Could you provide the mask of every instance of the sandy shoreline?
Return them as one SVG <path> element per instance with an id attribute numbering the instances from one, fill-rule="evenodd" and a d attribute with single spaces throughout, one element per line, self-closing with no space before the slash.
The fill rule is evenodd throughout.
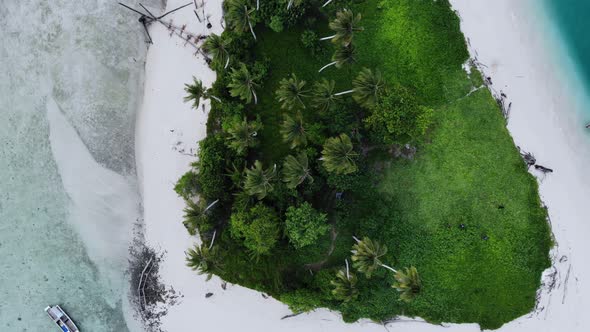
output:
<path id="1" fill-rule="evenodd" d="M 161 25 L 153 25 L 150 30 L 154 41 L 147 55 L 143 106 L 137 117 L 136 154 L 140 190 L 143 201 L 146 238 L 148 244 L 167 253 L 161 268 L 163 282 L 172 286 L 184 296 L 179 304 L 171 308 L 163 321 L 163 329 L 170 331 L 179 331 L 192 327 L 206 330 L 223 331 L 238 329 L 249 331 L 382 331 L 384 327 L 368 322 L 345 325 L 338 314 L 322 310 L 284 320 L 279 318 L 291 313 L 287 307 L 273 299 L 264 299 L 259 293 L 229 284 L 226 291 L 222 290 L 219 279 L 215 278 L 208 282 L 185 266 L 184 251 L 199 240 L 188 235 L 182 223 L 184 203 L 172 189 L 178 178 L 187 171 L 198 141 L 205 136 L 206 111 L 192 109 L 191 105 L 183 102 L 184 84 L 192 81 L 194 75 L 209 87 L 216 75 L 207 67 L 202 56 L 193 56 L 194 49 L 185 46 L 183 41 L 173 36 Z M 553 69 L 549 58 L 539 55 L 546 52 L 547 47 L 532 21 L 536 17 L 523 4 L 508 0 L 487 1 L 450 0 L 462 17 L 462 29 L 470 41 L 471 50 L 481 63 L 486 64 L 493 79 L 495 89 L 504 91 L 513 105 L 508 127 L 518 145 L 535 155 L 539 163 L 556 170 L 540 180 L 541 197 L 548 206 L 558 247 L 554 253 L 557 258 L 557 287 L 550 296 L 542 296 L 540 304 L 546 309 L 537 315 L 523 317 L 504 326 L 501 331 L 556 331 L 559 327 L 579 332 L 588 320 L 583 314 L 588 306 L 589 285 L 590 268 L 583 265 L 583 254 L 590 248 L 583 239 L 589 228 L 584 222 L 583 206 L 590 193 L 588 181 L 581 183 L 584 158 L 577 153 L 582 145 L 579 124 L 573 121 L 573 112 L 566 113 L 559 110 L 573 107 L 566 86 L 560 85 L 556 79 L 562 75 Z M 191 9 L 183 10 L 171 15 L 175 23 L 187 24 L 187 30 L 194 33 L 220 33 L 221 0 L 208 0 L 205 6 L 206 13 L 211 15 L 212 30 L 197 21 Z M 405 321 L 389 325 L 389 330 L 442 331 L 440 326 Z M 445 323 L 445 331 L 480 331 L 475 324 L 456 325 Z M 184 0 L 168 0 L 168 9 L 184 4 Z M 207 292 L 213 293 L 213 297 L 205 298 Z M 568 259 L 558 263 L 564 255 Z"/>

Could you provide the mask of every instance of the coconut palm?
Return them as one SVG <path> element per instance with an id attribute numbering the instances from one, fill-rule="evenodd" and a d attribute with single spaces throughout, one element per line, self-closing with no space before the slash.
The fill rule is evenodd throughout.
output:
<path id="1" fill-rule="evenodd" d="M 333 286 L 332 294 L 336 300 L 340 300 L 344 302 L 348 302 L 356 299 L 359 295 L 359 291 L 356 286 L 357 282 L 357 277 L 353 274 L 348 272 L 344 269 L 340 269 L 336 275 L 336 279 L 331 281 L 331 285 Z"/>
<path id="2" fill-rule="evenodd" d="M 333 172 L 337 174 L 347 174 L 354 173 L 358 169 L 355 162 L 355 158 L 358 154 L 354 151 L 352 142 L 349 136 L 345 134 L 341 134 L 340 136 L 327 139 L 323 147 L 321 159 L 325 168 L 330 172 Z"/>
<path id="3" fill-rule="evenodd" d="M 221 102 L 221 100 L 215 96 L 211 94 L 211 90 L 203 87 L 202 81 L 198 80 L 197 78 L 193 77 L 193 84 L 185 84 L 185 90 L 187 94 L 184 98 L 184 102 L 193 102 L 193 108 L 197 109 L 200 104 L 201 99 L 214 99 L 219 102 Z"/>
<path id="4" fill-rule="evenodd" d="M 378 100 L 379 94 L 383 91 L 385 84 L 380 73 L 377 69 L 375 72 L 367 68 L 363 68 L 358 75 L 353 81 L 353 97 L 358 104 L 366 108 L 370 108 L 374 106 Z"/>
<path id="5" fill-rule="evenodd" d="M 334 105 L 338 98 L 334 93 L 335 87 L 335 81 L 331 80 L 324 79 L 314 84 L 314 92 L 312 98 L 312 102 L 313 106 L 317 108 L 321 111 L 325 111 L 329 110 L 332 105 Z"/>
<path id="6" fill-rule="evenodd" d="M 355 59 L 356 53 L 356 48 L 351 44 L 347 46 L 342 46 L 338 48 L 335 52 L 332 57 L 332 62 L 326 65 L 319 70 L 320 73 L 325 69 L 331 66 L 336 66 L 336 68 L 341 68 L 345 64 L 352 64 L 357 60 Z"/>
<path id="7" fill-rule="evenodd" d="M 294 5 L 296 7 L 302 4 L 303 2 L 303 0 L 289 0 L 288 2 L 287 9 L 289 9 Z"/>
<path id="8" fill-rule="evenodd" d="M 212 56 L 213 56 L 214 60 L 223 65 L 224 69 L 227 68 L 230 62 L 230 57 L 228 49 L 230 45 L 231 41 L 227 38 L 213 33 L 214 34 L 209 35 L 203 44 L 202 48 L 204 52 Z"/>
<path id="9" fill-rule="evenodd" d="M 354 15 L 352 11 L 348 9 L 344 9 L 336 13 L 336 18 L 332 21 L 329 24 L 330 29 L 336 33 L 334 35 L 322 38 L 320 40 L 331 40 L 335 43 L 340 44 L 343 46 L 347 46 L 351 45 L 353 37 L 355 32 L 363 31 L 365 29 L 359 25 L 361 18 L 361 14 Z"/>
<path id="10" fill-rule="evenodd" d="M 407 302 L 411 302 L 419 293 L 421 289 L 421 282 L 417 270 L 413 265 L 409 268 L 405 267 L 405 271 L 398 271 L 395 275 L 396 281 L 392 287 L 396 289 L 400 292 L 400 299 Z"/>
<path id="11" fill-rule="evenodd" d="M 252 15 L 255 9 L 248 8 L 250 4 L 249 0 L 226 0 L 227 7 L 227 11 L 225 15 L 227 21 L 230 28 L 236 32 L 239 33 L 245 32 L 249 30 L 256 41 L 257 38 L 253 28 L 253 15 Z"/>
<path id="12" fill-rule="evenodd" d="M 199 245 L 195 245 L 194 249 L 189 249 L 186 255 L 187 266 L 196 271 L 199 275 L 206 274 L 207 276 L 207 281 L 211 279 L 212 276 L 215 271 L 219 271 L 222 267 L 218 254 L 218 247 L 216 246 L 210 247 L 203 244 Z"/>
<path id="13" fill-rule="evenodd" d="M 187 228 L 188 232 L 192 235 L 196 234 L 198 226 L 203 224 L 208 221 L 208 216 L 204 212 L 205 207 L 198 203 L 196 203 L 190 200 L 186 200 L 187 205 L 183 211 L 184 211 L 183 221 L 183 225 Z"/>
<path id="14" fill-rule="evenodd" d="M 327 5 L 333 1 L 334 0 L 329 0 L 325 2 L 322 6 L 323 7 L 327 6 Z"/>
<path id="15" fill-rule="evenodd" d="M 353 97 L 362 107 L 370 108 L 375 105 L 379 97 L 379 95 L 385 86 L 379 71 L 373 72 L 365 67 L 353 81 L 353 89 L 348 90 L 333 94 L 336 97 L 348 94 L 353 93 Z"/>
<path id="16" fill-rule="evenodd" d="M 371 277 L 373 272 L 379 267 L 383 267 L 397 273 L 398 271 L 382 263 L 380 259 L 383 256 L 387 253 L 387 247 L 383 245 L 383 246 L 367 237 L 364 237 L 361 241 L 355 238 L 356 244 L 354 244 L 351 251 L 353 255 L 352 256 L 353 266 L 360 272 L 365 274 L 367 278 Z"/>
<path id="17" fill-rule="evenodd" d="M 305 181 L 313 182 L 313 178 L 311 175 L 311 170 L 309 166 L 307 154 L 302 151 L 296 156 L 290 155 L 286 157 L 283 163 L 283 180 L 288 188 L 292 189 L 296 187 Z"/>
<path id="18" fill-rule="evenodd" d="M 238 155 L 244 155 L 248 148 L 255 147 L 258 143 L 257 132 L 262 129 L 262 125 L 260 121 L 254 121 L 248 122 L 246 118 L 241 121 L 237 121 L 233 122 L 227 130 L 228 135 L 227 139 L 229 142 L 229 147 L 235 150 Z"/>
<path id="19" fill-rule="evenodd" d="M 284 120 L 281 125 L 280 132 L 282 135 L 285 142 L 289 144 L 292 149 L 299 146 L 305 146 L 307 143 L 307 134 L 303 125 L 303 121 L 301 113 L 297 113 L 294 118 L 288 115 L 284 115 Z"/>
<path id="20" fill-rule="evenodd" d="M 302 98 L 306 97 L 307 92 L 305 89 L 306 82 L 303 80 L 299 80 L 293 72 L 290 77 L 282 79 L 279 83 L 279 87 L 276 92 L 277 100 L 281 103 L 281 107 L 285 109 L 292 109 L 296 107 L 306 108 Z"/>
<path id="21" fill-rule="evenodd" d="M 245 101 L 249 103 L 254 99 L 255 104 L 257 104 L 257 97 L 255 89 L 258 85 L 254 80 L 248 69 L 244 63 L 240 63 L 239 68 L 232 68 L 232 71 L 230 75 L 231 81 L 228 86 L 230 93 L 233 97 L 238 97 Z"/>
<path id="22" fill-rule="evenodd" d="M 256 196 L 260 200 L 264 199 L 268 193 L 273 190 L 273 185 L 272 183 L 276 175 L 276 165 L 271 169 L 264 169 L 261 162 L 257 160 L 254 165 L 251 169 L 246 169 L 246 177 L 244 185 L 244 188 L 247 193 L 252 196 Z"/>

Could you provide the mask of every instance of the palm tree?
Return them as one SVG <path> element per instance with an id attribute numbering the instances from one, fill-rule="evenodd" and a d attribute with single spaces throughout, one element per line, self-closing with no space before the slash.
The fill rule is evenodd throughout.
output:
<path id="1" fill-rule="evenodd" d="M 309 166 L 307 154 L 302 151 L 297 156 L 297 157 L 290 155 L 286 157 L 283 163 L 283 180 L 288 188 L 293 189 L 305 181 L 313 182 L 313 178 L 311 175 L 311 170 Z"/>
<path id="2" fill-rule="evenodd" d="M 355 238 L 356 244 L 354 244 L 351 251 L 353 255 L 352 256 L 353 266 L 360 272 L 365 274 L 369 278 L 371 277 L 373 272 L 379 267 L 384 267 L 396 273 L 398 271 L 384 264 L 379 259 L 387 253 L 387 247 L 383 245 L 383 246 L 367 237 L 364 237 L 362 241 Z"/>
<path id="3" fill-rule="evenodd" d="M 228 22 L 228 24 L 235 32 L 239 33 L 244 32 L 250 30 L 251 33 L 255 40 L 257 40 L 257 38 L 253 28 L 252 21 L 253 20 L 252 15 L 255 9 L 248 9 L 249 4 L 249 0 L 227 0 L 227 12 L 225 16 Z"/>
<path id="4" fill-rule="evenodd" d="M 307 134 L 303 125 L 303 121 L 301 113 L 297 113 L 294 118 L 288 115 L 284 115 L 284 121 L 281 126 L 280 131 L 282 135 L 285 142 L 289 144 L 292 149 L 298 146 L 305 146 L 307 143 Z"/>
<path id="5" fill-rule="evenodd" d="M 280 81 L 279 86 L 276 92 L 277 97 L 278 101 L 282 104 L 281 107 L 285 109 L 291 109 L 298 106 L 305 108 L 305 103 L 304 105 L 303 99 L 306 95 L 307 91 L 304 89 L 306 84 L 305 80 L 299 80 L 293 72 L 290 78 L 285 78 Z"/>
<path id="6" fill-rule="evenodd" d="M 241 121 L 237 121 L 233 122 L 227 130 L 228 135 L 227 139 L 229 142 L 229 147 L 235 150 L 238 155 L 244 155 L 248 148 L 254 147 L 259 143 L 256 137 L 258 131 L 262 129 L 262 125 L 260 121 L 256 121 L 248 122 L 246 118 Z"/>
<path id="7" fill-rule="evenodd" d="M 232 68 L 232 71 L 230 75 L 231 81 L 228 86 L 230 93 L 233 97 L 238 97 L 245 101 L 249 103 L 254 99 L 255 104 L 257 104 L 257 97 L 255 89 L 258 85 L 254 80 L 248 69 L 244 63 L 240 63 L 239 68 Z"/>
<path id="8" fill-rule="evenodd" d="M 246 177 L 244 185 L 244 188 L 247 193 L 252 196 L 256 196 L 260 200 L 264 199 L 268 193 L 273 190 L 272 180 L 273 181 L 276 175 L 276 165 L 271 169 L 264 169 L 261 162 L 257 160 L 254 165 L 251 169 L 246 169 Z"/>
<path id="9" fill-rule="evenodd" d="M 329 110 L 332 105 L 337 101 L 338 97 L 334 94 L 335 86 L 335 81 L 331 80 L 323 79 L 319 82 L 314 83 L 314 92 L 312 100 L 313 106 L 317 107 L 321 111 L 325 111 Z"/>
<path id="10" fill-rule="evenodd" d="M 199 275 L 206 274 L 207 276 L 207 281 L 211 279 L 212 276 L 215 271 L 219 271 L 222 267 L 218 254 L 218 246 L 209 247 L 204 245 L 204 243 L 200 245 L 195 245 L 194 249 L 189 249 L 186 255 L 187 266 L 196 271 Z"/>
<path id="11" fill-rule="evenodd" d="M 213 33 L 207 38 L 203 44 L 202 48 L 204 52 L 208 54 L 213 56 L 214 60 L 217 61 L 224 66 L 224 69 L 228 67 L 230 61 L 230 57 L 228 49 L 230 45 L 231 40 L 222 36 Z"/>
<path id="12" fill-rule="evenodd" d="M 370 69 L 364 68 L 353 81 L 353 89 L 348 90 L 333 94 L 336 96 L 341 96 L 347 94 L 353 93 L 353 97 L 362 107 L 371 108 L 378 100 L 379 96 L 385 85 L 382 79 L 380 71 L 373 73 Z"/>
<path id="13" fill-rule="evenodd" d="M 351 44 L 347 46 L 342 46 L 337 49 L 332 57 L 332 62 L 326 65 L 319 70 L 320 73 L 325 69 L 329 67 L 334 65 L 338 68 L 341 68 L 345 64 L 352 64 L 357 60 L 355 59 L 356 53 L 356 48 Z"/>
<path id="14" fill-rule="evenodd" d="M 396 281 L 392 287 L 396 289 L 400 292 L 400 299 L 406 302 L 411 302 L 419 293 L 421 289 L 421 281 L 418 274 L 417 270 L 413 265 L 409 268 L 405 267 L 405 271 L 398 271 L 395 275 Z"/>
<path id="15" fill-rule="evenodd" d="M 203 87 L 202 81 L 198 80 L 197 78 L 193 77 L 193 84 L 185 84 L 185 90 L 187 94 L 184 98 L 184 102 L 193 102 L 193 108 L 197 109 L 200 104 L 201 99 L 208 99 L 212 98 L 221 103 L 221 100 L 215 96 L 211 94 L 211 90 Z"/>
<path id="16" fill-rule="evenodd" d="M 334 0 L 329 0 L 325 2 L 322 6 L 323 7 L 327 6 L 327 5 L 333 1 Z"/>
<path id="17" fill-rule="evenodd" d="M 340 136 L 327 139 L 323 146 L 322 157 L 323 165 L 329 172 L 333 172 L 337 174 L 348 174 L 353 173 L 358 170 L 354 159 L 358 155 L 353 149 L 353 145 L 349 136 L 345 134 L 341 134 Z"/>
<path id="18" fill-rule="evenodd" d="M 201 225 L 207 222 L 207 216 L 204 212 L 204 207 L 202 204 L 196 203 L 190 200 L 186 200 L 187 205 L 184 209 L 183 224 L 188 230 L 189 234 L 195 235 L 199 225 Z"/>
<path id="19" fill-rule="evenodd" d="M 379 96 L 385 86 L 385 84 L 380 73 L 377 69 L 375 72 L 367 68 L 363 68 L 357 77 L 353 81 L 353 97 L 358 104 L 366 108 L 371 108 L 377 103 Z"/>
<path id="20" fill-rule="evenodd" d="M 331 22 L 329 24 L 330 29 L 336 33 L 334 35 L 322 38 L 320 40 L 332 40 L 332 42 L 340 44 L 343 46 L 349 46 L 352 42 L 353 37 L 355 32 L 362 31 L 365 29 L 357 25 L 360 23 L 361 17 L 360 13 L 355 16 L 351 10 L 347 9 L 344 9 L 336 13 L 336 18 Z"/>
<path id="21" fill-rule="evenodd" d="M 353 273 L 349 273 L 344 269 L 340 269 L 336 275 L 336 279 L 331 281 L 331 285 L 334 286 L 332 293 L 335 299 L 340 300 L 344 302 L 348 302 L 354 300 L 359 296 L 359 292 L 356 286 L 357 282 L 357 278 Z"/>
<path id="22" fill-rule="evenodd" d="M 297 6 L 302 5 L 300 4 L 304 1 L 302 0 L 289 0 L 287 7 L 287 9 L 290 9 L 294 4 L 297 8 Z"/>

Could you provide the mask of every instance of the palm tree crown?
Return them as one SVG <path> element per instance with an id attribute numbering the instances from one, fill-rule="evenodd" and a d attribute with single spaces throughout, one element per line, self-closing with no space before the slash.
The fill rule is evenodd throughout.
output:
<path id="1" fill-rule="evenodd" d="M 382 262 L 380 261 L 380 257 L 384 256 L 387 252 L 387 247 L 383 245 L 383 246 L 367 237 L 366 237 L 354 244 L 351 251 L 353 255 L 352 256 L 353 266 L 360 272 L 365 274 L 369 279 L 372 274 L 378 267 L 383 266 Z"/>
<path id="2" fill-rule="evenodd" d="M 361 14 L 354 15 L 352 11 L 348 9 L 344 9 L 336 13 L 336 18 L 331 22 L 329 24 L 330 29 L 334 31 L 335 35 L 330 39 L 335 43 L 340 44 L 343 46 L 347 46 L 351 45 L 353 37 L 355 32 L 362 31 L 365 29 L 359 25 L 361 18 Z"/>
<path id="3" fill-rule="evenodd" d="M 287 9 L 289 9 L 294 5 L 296 7 L 302 4 L 303 2 L 303 0 L 289 0 L 287 5 Z"/>
<path id="4" fill-rule="evenodd" d="M 320 72 L 329 67 L 334 65 L 336 68 L 340 68 L 346 64 L 353 64 L 356 60 L 355 55 L 356 57 L 356 50 L 355 45 L 351 44 L 347 46 L 342 46 L 338 48 L 335 52 L 332 57 L 332 62 L 326 65 L 319 70 Z"/>
<path id="5" fill-rule="evenodd" d="M 253 14 L 255 10 L 254 8 L 249 8 L 250 2 L 249 0 L 228 0 L 224 3 L 227 5 L 227 11 L 225 17 L 227 21 L 230 28 L 236 32 L 239 33 L 250 31 L 255 40 L 257 39 L 253 28 Z"/>
<path id="6" fill-rule="evenodd" d="M 199 245 L 195 245 L 194 249 L 189 249 L 186 258 L 187 264 L 191 269 L 196 270 L 198 274 L 207 274 L 207 281 L 210 280 L 214 272 L 220 270 L 222 267 L 218 254 L 218 247 L 214 245 L 211 249 L 203 244 Z"/>
<path id="7" fill-rule="evenodd" d="M 358 154 L 354 151 L 352 142 L 349 136 L 345 134 L 341 134 L 340 136 L 327 139 L 324 145 L 321 159 L 325 168 L 330 172 L 333 172 L 337 174 L 349 174 L 358 170 L 354 159 Z"/>
<path id="8" fill-rule="evenodd" d="M 294 73 L 290 76 L 292 77 L 282 79 L 279 84 L 279 87 L 276 93 L 278 101 L 281 103 L 281 107 L 285 109 L 292 109 L 299 106 L 305 108 L 305 103 L 304 105 L 303 99 L 306 95 L 307 91 L 304 89 L 306 84 L 305 80 L 299 80 Z"/>
<path id="9" fill-rule="evenodd" d="M 380 73 L 377 69 L 375 72 L 367 68 L 363 68 L 357 77 L 353 81 L 354 92 L 353 93 L 353 97 L 358 104 L 366 108 L 370 108 L 374 106 L 378 100 L 380 94 L 385 86 L 385 84 Z"/>
<path id="10" fill-rule="evenodd" d="M 312 102 L 313 105 L 321 111 L 325 111 L 329 110 L 332 105 L 334 105 L 338 98 L 334 93 L 335 89 L 335 81 L 331 80 L 324 79 L 314 84 L 314 92 Z"/>
<path id="11" fill-rule="evenodd" d="M 344 302 L 348 302 L 354 300 L 359 296 L 359 292 L 356 286 L 357 282 L 357 277 L 352 273 L 347 273 L 345 269 L 340 269 L 336 275 L 336 279 L 331 281 L 331 285 L 335 288 L 332 291 L 332 295 L 338 300 L 340 300 Z"/>
<path id="12" fill-rule="evenodd" d="M 185 84 L 185 90 L 187 94 L 184 98 L 184 102 L 193 102 L 193 108 L 197 109 L 200 104 L 202 98 L 206 99 L 210 97 L 209 93 L 203 86 L 202 81 L 197 79 L 198 78 L 193 77 L 193 84 Z"/>
<path id="13" fill-rule="evenodd" d="M 229 147 L 233 149 L 240 155 L 245 154 L 248 148 L 254 147 L 259 143 L 256 137 L 258 131 L 262 129 L 262 125 L 260 121 L 256 121 L 248 122 L 246 118 L 241 121 L 237 121 L 231 124 L 231 125 L 227 130 L 228 135 Z"/>
<path id="14" fill-rule="evenodd" d="M 254 99 L 254 102 L 257 103 L 257 97 L 255 89 L 258 85 L 254 80 L 248 69 L 244 63 L 240 63 L 239 68 L 232 68 L 231 76 L 231 81 L 228 86 L 230 93 L 233 97 L 238 97 L 245 101 L 249 103 Z"/>
<path id="15" fill-rule="evenodd" d="M 276 166 L 271 169 L 264 169 L 261 162 L 257 160 L 252 168 L 246 170 L 246 177 L 245 181 L 244 186 L 245 191 L 250 195 L 255 196 L 260 200 L 264 199 L 268 193 L 273 190 L 273 186 L 272 182 L 276 175 Z"/>
<path id="16" fill-rule="evenodd" d="M 230 57 L 228 49 L 231 42 L 229 39 L 213 33 L 205 40 L 202 47 L 204 52 L 213 56 L 214 60 L 221 64 L 225 69 L 229 64 Z"/>
<path id="17" fill-rule="evenodd" d="M 282 135 L 285 142 L 289 144 L 292 149 L 299 146 L 305 146 L 307 143 L 307 134 L 303 125 L 303 121 L 301 113 L 297 113 L 294 118 L 288 115 L 284 115 L 284 121 L 281 126 L 280 131 Z"/>
<path id="18" fill-rule="evenodd" d="M 313 182 L 313 178 L 311 175 L 311 170 L 309 166 L 307 154 L 302 151 L 297 156 L 297 157 L 290 155 L 285 158 L 283 165 L 283 180 L 286 184 L 287 187 L 291 189 L 295 188 L 306 180 Z"/>
<path id="19" fill-rule="evenodd" d="M 407 302 L 411 302 L 419 293 L 421 289 L 421 281 L 418 274 L 417 270 L 413 265 L 409 268 L 405 268 L 405 271 L 398 271 L 395 275 L 396 282 L 392 287 L 396 289 L 400 292 L 400 299 Z"/>

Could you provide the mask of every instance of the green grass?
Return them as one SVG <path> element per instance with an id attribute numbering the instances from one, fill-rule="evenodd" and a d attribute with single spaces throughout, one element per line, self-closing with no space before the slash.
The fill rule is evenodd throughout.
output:
<path id="1" fill-rule="evenodd" d="M 468 97 L 441 109 L 432 136 L 432 142 L 423 146 L 415 161 L 396 161 L 386 174 L 381 189 L 393 199 L 392 209 L 397 218 L 383 229 L 383 240 L 391 249 L 398 266 L 415 265 L 421 273 L 425 292 L 408 308 L 413 313 L 437 321 L 476 322 L 487 328 L 496 328 L 504 323 L 528 312 L 533 308 L 541 272 L 551 264 L 547 254 L 551 244 L 545 210 L 541 208 L 535 179 L 528 173 L 505 127 L 505 122 L 488 90 L 481 90 Z"/>
<path id="2" fill-rule="evenodd" d="M 259 40 L 254 50 L 255 59 L 269 59 L 271 70 L 258 94 L 260 103 L 248 111 L 261 117 L 264 127 L 259 136 L 261 143 L 255 157 L 267 164 L 279 163 L 290 150 L 282 141 L 279 131 L 283 113 L 274 97 L 279 81 L 294 72 L 310 86 L 321 77 L 337 80 L 337 91 L 350 88 L 352 79 L 362 66 L 380 70 L 389 84 L 400 84 L 411 89 L 423 103 L 435 109 L 435 121 L 424 142 L 420 143 L 414 160 L 384 158 L 383 154 L 370 156 L 373 171 L 363 187 L 346 194 L 349 216 L 335 217 L 338 234 L 335 249 L 325 268 L 341 267 L 352 245 L 351 235 L 368 236 L 387 245 L 390 250 L 383 261 L 397 267 L 416 265 L 423 282 L 423 290 L 413 303 L 399 302 L 397 290 L 390 288 L 394 277 L 384 269 L 370 280 L 359 277 L 360 298 L 345 304 L 326 300 L 326 290 L 321 281 L 330 270 L 321 271 L 312 277 L 301 265 L 321 260 L 331 242 L 327 235 L 316 245 L 300 252 L 282 247 L 271 257 L 261 258 L 254 264 L 244 259 L 243 248 L 224 234 L 220 240 L 226 253 L 224 279 L 268 292 L 277 297 L 304 287 L 313 293 L 313 306 L 325 306 L 342 312 L 345 320 L 352 321 L 365 317 L 382 320 L 401 315 L 419 316 L 434 322 L 475 322 L 486 328 L 495 328 L 532 310 L 542 271 L 550 265 L 548 253 L 552 244 L 545 210 L 541 207 L 536 181 L 527 171 L 505 126 L 505 120 L 490 93 L 485 88 L 465 97 L 468 92 L 482 83 L 476 72 L 469 77 L 461 68 L 468 54 L 457 16 L 451 11 L 447 0 L 388 0 L 379 10 L 374 1 L 354 2 L 350 8 L 362 13 L 365 30 L 354 37 L 359 51 L 357 64 L 347 69 L 330 68 L 320 75 L 316 71 L 331 60 L 332 46 L 328 41 L 326 55 L 314 58 L 301 44 L 300 35 L 306 28 L 298 27 L 279 33 L 257 27 Z M 319 20 L 313 28 L 321 36 L 328 33 L 326 21 Z M 307 122 L 317 121 L 319 117 L 315 110 L 308 108 L 303 111 Z"/>

